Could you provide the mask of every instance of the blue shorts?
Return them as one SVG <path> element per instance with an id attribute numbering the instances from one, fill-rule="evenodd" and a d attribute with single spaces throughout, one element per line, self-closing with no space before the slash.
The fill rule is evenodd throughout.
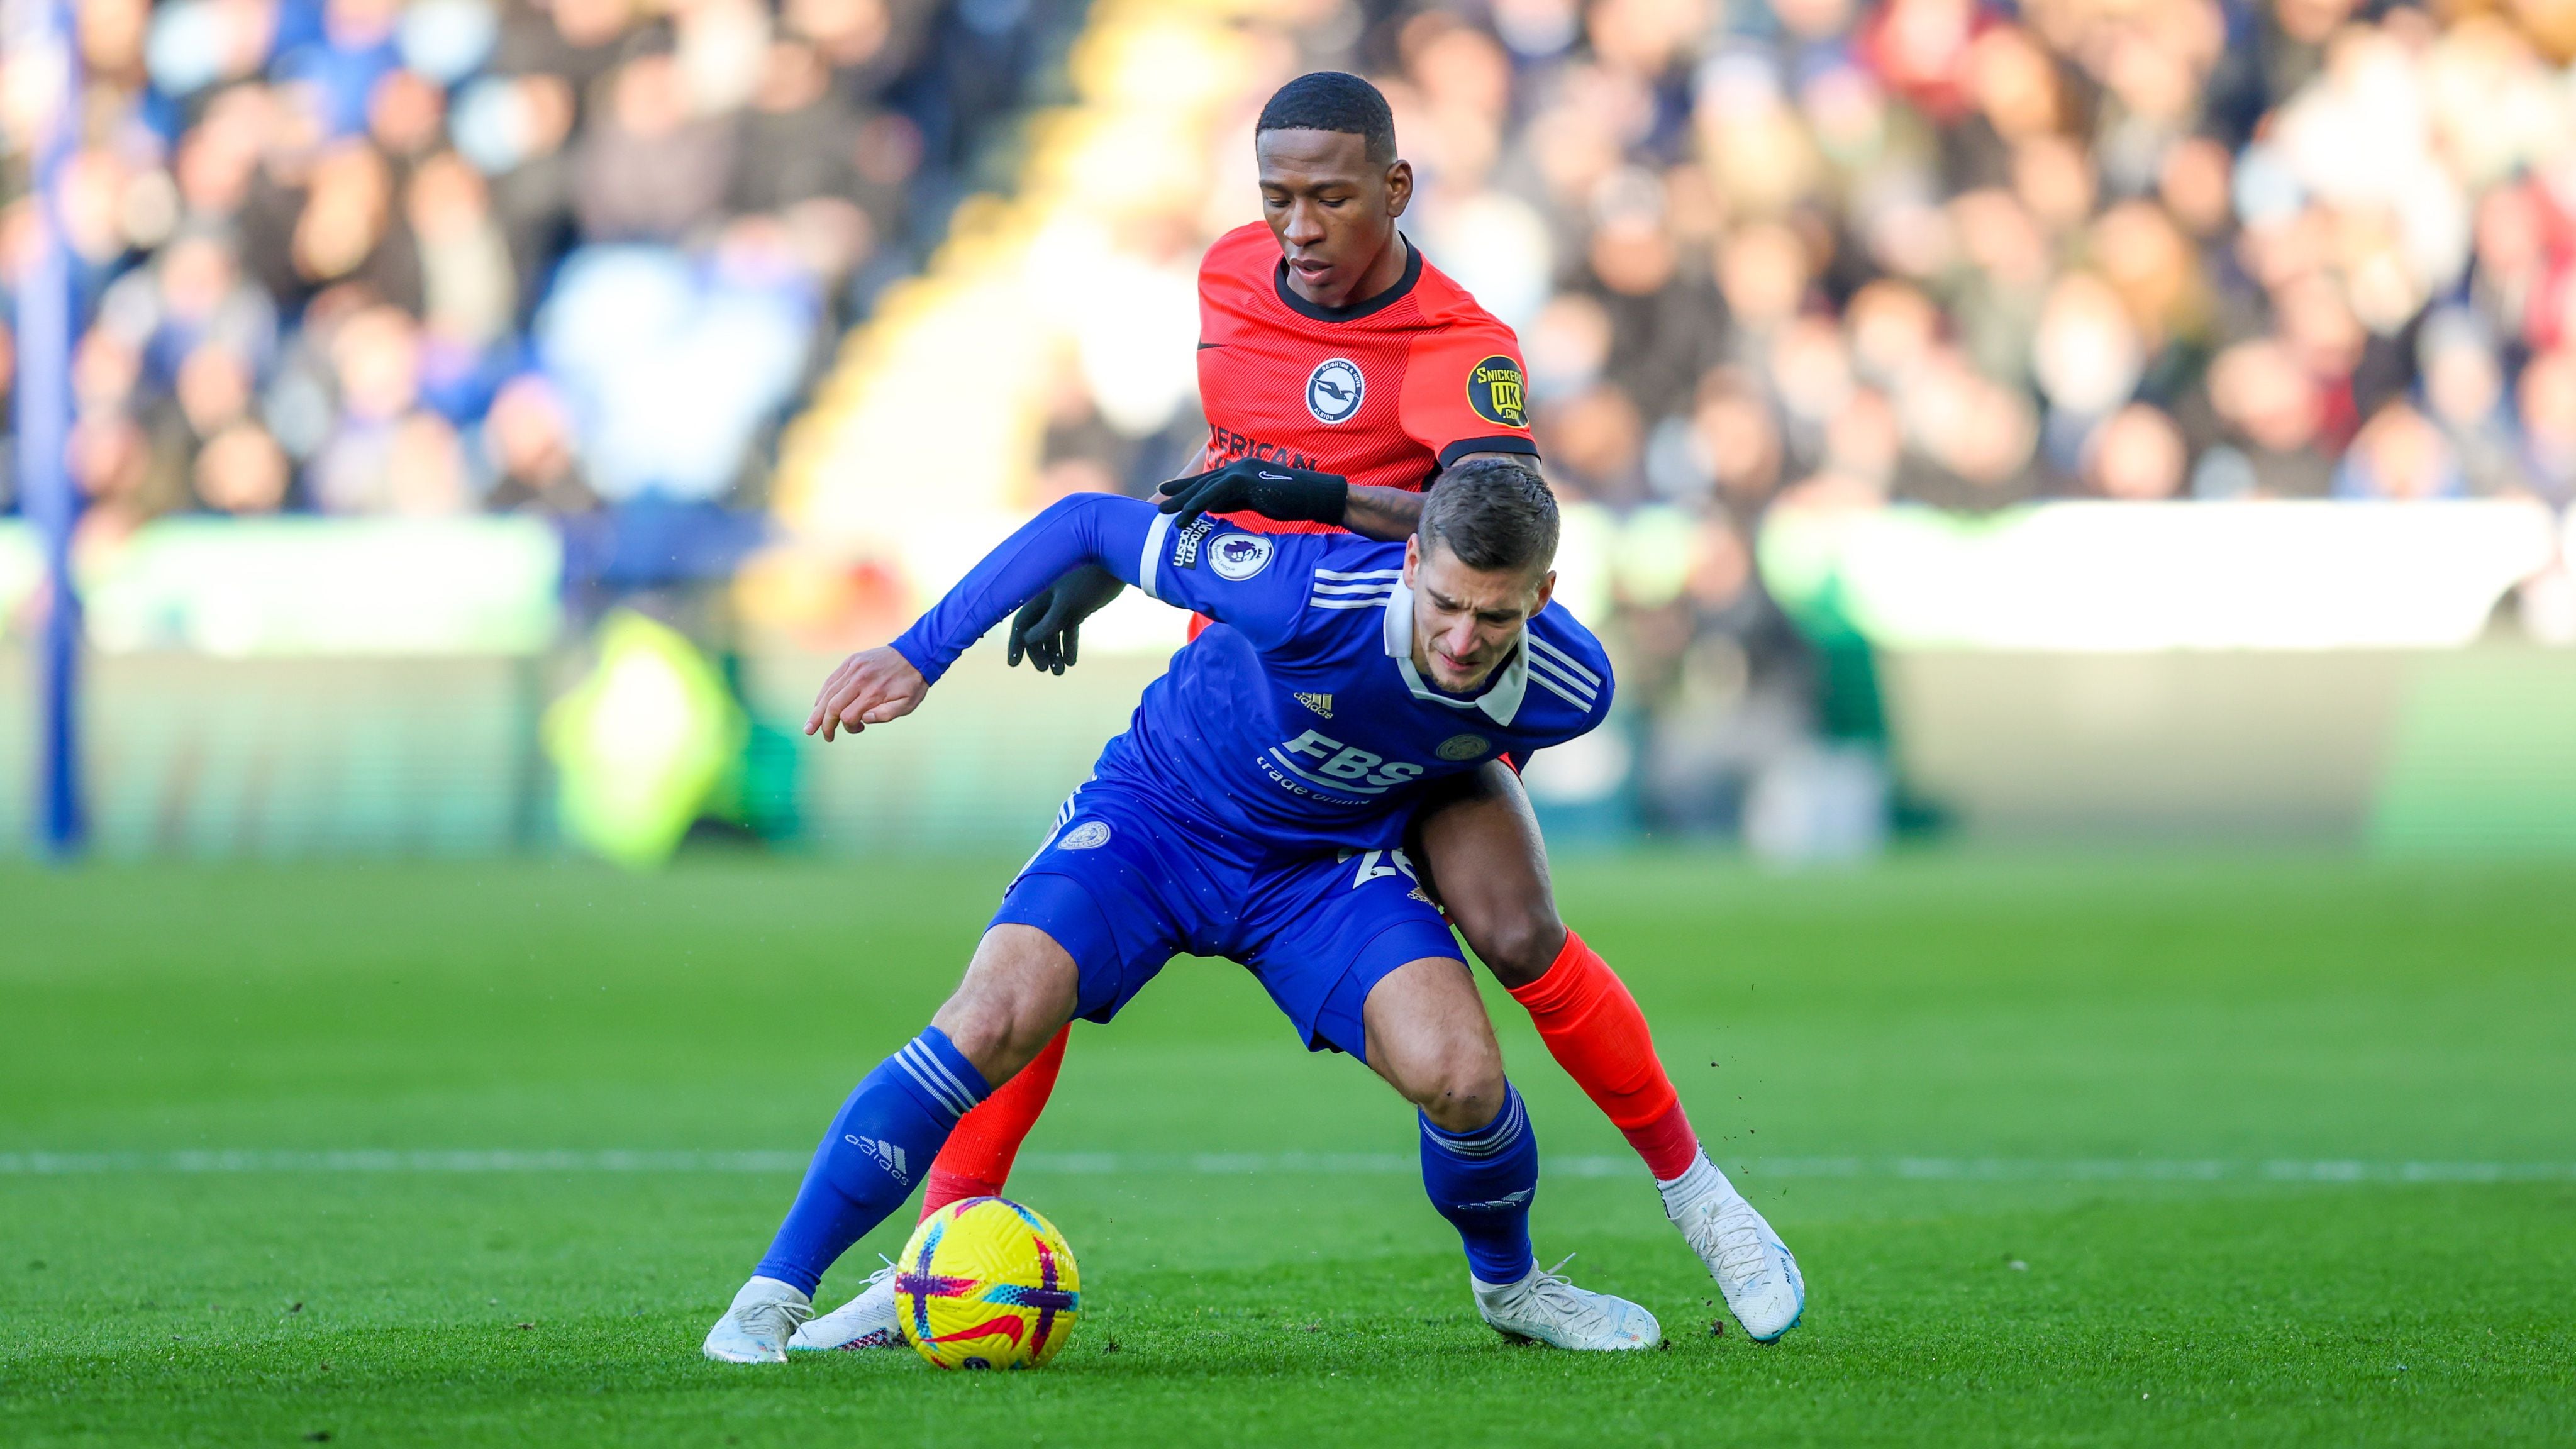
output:
<path id="1" fill-rule="evenodd" d="M 1094 780 L 1070 797 L 1047 841 L 1014 880 L 992 922 L 1025 924 L 1044 931 L 1071 954 L 1081 972 L 1077 1016 L 1106 1023 L 1177 953 L 1230 958 L 1250 969 L 1311 1050 L 1338 1049 L 1366 1060 L 1362 1008 L 1376 982 L 1407 962 L 1428 958 L 1464 960 L 1441 914 L 1418 883 L 1402 850 L 1325 854 L 1277 851 L 1222 831 L 1193 826 L 1133 787 Z"/>

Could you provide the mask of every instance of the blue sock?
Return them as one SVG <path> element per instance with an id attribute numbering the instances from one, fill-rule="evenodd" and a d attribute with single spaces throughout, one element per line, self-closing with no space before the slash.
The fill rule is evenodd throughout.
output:
<path id="1" fill-rule="evenodd" d="M 847 1100 L 815 1154 L 795 1200 L 755 1274 L 786 1282 L 811 1295 L 825 1270 L 857 1240 L 906 1202 L 959 1118 L 990 1092 L 982 1075 L 937 1027 L 929 1028 L 869 1074 Z"/>
<path id="2" fill-rule="evenodd" d="M 1474 1278 L 1492 1285 L 1520 1281 L 1535 1263 L 1527 1223 L 1538 1176 L 1538 1151 L 1519 1093 L 1507 1084 L 1504 1104 L 1490 1124 L 1466 1133 L 1449 1133 L 1422 1116 L 1420 1123 L 1421 1157 L 1425 1187 L 1435 1208 L 1456 1227 L 1462 1238 Z"/>

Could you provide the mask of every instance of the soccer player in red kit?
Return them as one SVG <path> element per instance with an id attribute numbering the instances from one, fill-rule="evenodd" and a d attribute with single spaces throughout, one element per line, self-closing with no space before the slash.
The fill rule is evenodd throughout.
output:
<path id="1" fill-rule="evenodd" d="M 1517 338 L 1396 230 L 1413 191 L 1410 165 L 1396 158 L 1391 114 L 1383 97 L 1363 79 L 1326 71 L 1297 78 L 1270 99 L 1255 128 L 1265 220 L 1230 231 L 1209 249 L 1200 272 L 1199 384 L 1209 432 L 1196 475 L 1164 486 L 1183 546 L 1222 527 L 1284 532 L 1343 528 L 1388 541 L 1414 533 L 1424 492 L 1447 467 L 1495 455 L 1537 467 Z M 1655 1176 L 1669 1216 L 1712 1273 L 1750 1337 L 1769 1341 L 1795 1325 L 1805 1297 L 1794 1257 L 1701 1149 L 1631 993 L 1598 955 L 1558 919 L 1535 818 L 1513 770 L 1491 762 L 1470 783 L 1421 805 L 1413 828 L 1421 877 L 1489 970 L 1527 1010 L 1552 1055 L 1631 1142 Z M 963 1118 L 930 1170 L 923 1213 L 965 1196 L 998 1194 L 1058 1075 L 1066 1038 L 1061 1032 L 1038 1059 Z M 1059 673 L 1073 660 L 1079 620 L 1118 592 L 1119 582 L 1096 570 L 1067 577 L 1022 610 L 1010 633 L 1010 656 Z M 807 1324 L 793 1346 L 827 1348 L 892 1342 L 891 1290 L 881 1283 L 850 1305 Z M 1603 683 L 1580 665 L 1531 650 L 1527 684 L 1587 704 Z M 1462 731 L 1473 732 L 1480 705 L 1408 679 L 1415 695 L 1457 708 Z M 1308 724 L 1329 735 L 1333 701 L 1317 696 Z M 1354 582 L 1351 608 L 1384 604 L 1384 592 Z"/>

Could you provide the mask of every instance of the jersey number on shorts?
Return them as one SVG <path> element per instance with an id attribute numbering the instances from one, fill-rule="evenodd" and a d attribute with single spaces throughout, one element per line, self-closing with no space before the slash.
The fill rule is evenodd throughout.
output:
<path id="1" fill-rule="evenodd" d="M 1359 868 L 1352 882 L 1354 889 L 1374 879 L 1399 875 L 1418 884 L 1415 868 L 1403 850 L 1397 849 L 1371 850 L 1361 853 Z"/>

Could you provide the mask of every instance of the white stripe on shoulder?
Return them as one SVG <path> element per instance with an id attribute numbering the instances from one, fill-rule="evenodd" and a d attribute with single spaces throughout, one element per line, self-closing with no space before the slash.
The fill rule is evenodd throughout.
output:
<path id="1" fill-rule="evenodd" d="M 1162 551 L 1171 531 L 1171 515 L 1157 511 L 1145 540 L 1139 568 L 1139 585 L 1148 596 L 1161 599 L 1157 585 Z"/>
<path id="2" fill-rule="evenodd" d="M 1597 687 L 1601 682 L 1601 676 L 1589 669 L 1567 652 L 1532 633 L 1527 636 L 1529 643 L 1536 652 L 1561 665 L 1574 676 Z"/>
<path id="3" fill-rule="evenodd" d="M 1318 567 L 1313 572 L 1317 579 L 1347 581 L 1401 578 L 1401 568 L 1343 572 Z"/>
<path id="4" fill-rule="evenodd" d="M 1310 608 L 1325 609 L 1350 609 L 1383 608 L 1390 603 L 1389 597 L 1381 595 L 1361 597 L 1310 597 L 1308 603 Z"/>
<path id="5" fill-rule="evenodd" d="M 1529 669 L 1533 676 L 1549 680 L 1584 697 L 1587 701 L 1598 696 L 1598 689 L 1571 677 L 1563 667 L 1544 657 L 1533 654 L 1529 657 Z"/>
<path id="6" fill-rule="evenodd" d="M 1342 583 L 1318 582 L 1310 586 L 1312 593 L 1318 596 L 1336 595 L 1385 594 L 1397 586 L 1394 580 Z"/>
<path id="7" fill-rule="evenodd" d="M 1529 676 L 1531 682 L 1557 695 L 1587 714 L 1595 707 L 1595 699 L 1579 696 L 1569 691 L 1567 687 L 1548 675 L 1533 670 Z"/>

